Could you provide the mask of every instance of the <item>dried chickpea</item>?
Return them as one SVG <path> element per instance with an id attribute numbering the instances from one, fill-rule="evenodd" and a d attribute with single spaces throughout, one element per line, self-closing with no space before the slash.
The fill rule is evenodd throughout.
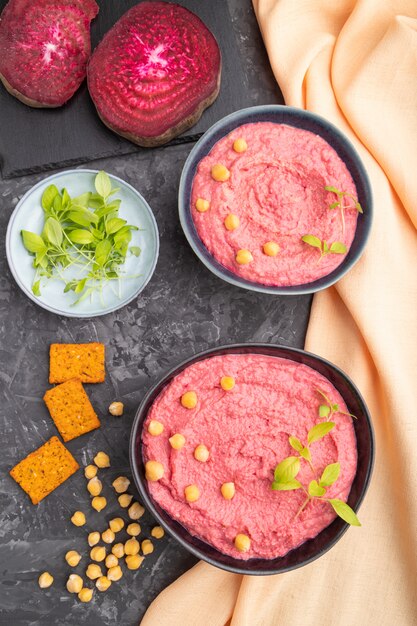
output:
<path id="1" fill-rule="evenodd" d="M 68 579 L 66 585 L 67 590 L 71 593 L 79 593 L 81 590 L 83 586 L 83 580 L 79 575 L 75 574 L 71 574 Z"/>
<path id="2" fill-rule="evenodd" d="M 145 511 L 144 507 L 137 502 L 134 502 L 130 507 L 128 510 L 128 514 L 129 518 L 133 520 L 137 520 L 141 518 L 145 512 Z"/>
<path id="3" fill-rule="evenodd" d="M 110 528 L 113 533 L 116 533 L 120 531 L 124 528 L 125 524 L 124 520 L 123 519 L 119 517 L 120 518 L 115 518 L 111 520 L 110 520 L 109 524 Z"/>
<path id="4" fill-rule="evenodd" d="M 202 213 L 207 211 L 210 207 L 210 203 L 208 200 L 201 198 L 197 198 L 195 205 L 195 207 L 197 211 Z"/>
<path id="5" fill-rule="evenodd" d="M 104 560 L 106 556 L 106 548 L 102 546 L 96 546 L 95 548 L 94 546 L 90 552 L 90 558 L 94 561 L 100 562 L 104 561 Z"/>
<path id="6" fill-rule="evenodd" d="M 105 591 L 111 586 L 111 582 L 106 576 L 102 576 L 96 580 L 96 586 L 99 591 Z"/>
<path id="7" fill-rule="evenodd" d="M 80 511 L 76 511 L 71 518 L 71 522 L 76 526 L 81 526 L 85 525 L 86 521 L 85 515 L 84 513 Z"/>
<path id="8" fill-rule="evenodd" d="M 92 498 L 91 505 L 95 510 L 99 512 L 105 508 L 107 504 L 107 499 L 103 496 L 96 496 Z"/>
<path id="9" fill-rule="evenodd" d="M 197 461 L 205 463 L 209 458 L 210 456 L 210 453 L 207 447 L 203 444 L 199 444 L 195 449 L 194 452 L 194 456 Z"/>
<path id="10" fill-rule="evenodd" d="M 128 525 L 126 530 L 127 534 L 128 534 L 135 537 L 139 535 L 141 531 L 141 526 L 137 523 L 132 523 Z"/>
<path id="11" fill-rule="evenodd" d="M 115 537 L 115 533 L 109 528 L 108 527 L 101 535 L 102 541 L 109 544 L 114 542 Z"/>
<path id="12" fill-rule="evenodd" d="M 266 242 L 263 246 L 263 250 L 264 254 L 271 257 L 276 257 L 280 250 L 280 246 L 275 242 L 271 241 L 270 242 Z"/>
<path id="13" fill-rule="evenodd" d="M 238 153 L 241 153 L 246 151 L 248 146 L 246 140 L 243 138 L 239 138 L 234 141 L 233 146 L 233 150 Z"/>
<path id="14" fill-rule="evenodd" d="M 112 546 L 112 551 L 111 549 L 112 554 L 118 558 L 122 558 L 124 555 L 124 545 L 121 543 L 117 543 Z"/>
<path id="15" fill-rule="evenodd" d="M 230 177 L 230 172 L 227 168 L 227 167 L 222 164 L 216 163 L 218 164 L 213 165 L 211 169 L 211 175 L 214 180 L 219 182 L 223 182 L 227 181 Z"/>
<path id="16" fill-rule="evenodd" d="M 106 568 L 109 569 L 118 565 L 119 559 L 112 553 L 106 556 L 105 562 Z"/>
<path id="17" fill-rule="evenodd" d="M 138 541 L 134 538 L 131 538 L 125 542 L 124 547 L 125 555 L 132 555 L 137 554 L 139 553 L 140 545 Z"/>
<path id="18" fill-rule="evenodd" d="M 85 476 L 87 479 L 91 479 L 95 477 L 97 473 L 98 469 L 97 466 L 93 465 L 89 465 L 85 467 L 84 472 Z"/>
<path id="19" fill-rule="evenodd" d="M 119 505 L 123 508 L 127 508 L 130 504 L 133 498 L 133 496 L 129 494 L 123 494 L 118 497 L 118 499 Z"/>
<path id="20" fill-rule="evenodd" d="M 196 484 L 187 486 L 184 490 L 185 498 L 188 502 L 194 502 L 199 499 L 200 495 L 200 492 Z"/>
<path id="21" fill-rule="evenodd" d="M 81 556 L 77 551 L 73 550 L 69 551 L 65 554 L 65 560 L 67 561 L 68 565 L 72 567 L 76 567 L 80 561 L 82 557 Z"/>
<path id="22" fill-rule="evenodd" d="M 114 416 L 119 416 L 123 415 L 124 408 L 124 404 L 121 402 L 117 401 L 110 403 L 109 409 L 108 409 L 110 414 Z"/>
<path id="23" fill-rule="evenodd" d="M 240 265 L 245 265 L 250 263 L 253 261 L 253 257 L 250 251 L 246 249 L 241 249 L 237 251 L 235 258 L 236 262 Z"/>
<path id="24" fill-rule="evenodd" d="M 107 578 L 111 581 L 117 581 L 121 579 L 123 575 L 122 571 L 119 565 L 118 564 L 117 566 L 110 568 L 107 573 Z"/>
<path id="25" fill-rule="evenodd" d="M 185 437 L 181 434 L 177 433 L 175 434 L 169 438 L 169 442 L 172 448 L 178 450 L 182 448 L 185 445 L 186 441 Z"/>
<path id="26" fill-rule="evenodd" d="M 239 533 L 235 538 L 234 543 L 235 546 L 237 550 L 241 552 L 245 552 L 249 550 L 251 544 L 251 540 L 250 539 L 247 535 Z"/>
<path id="27" fill-rule="evenodd" d="M 128 555 L 125 559 L 126 564 L 129 570 L 135 570 L 139 568 L 142 563 L 144 559 L 144 557 L 137 554 L 135 555 Z"/>
<path id="28" fill-rule="evenodd" d="M 198 400 L 198 399 L 197 395 L 195 391 L 187 391 L 182 395 L 180 400 L 183 407 L 188 409 L 192 409 L 196 407 Z"/>
<path id="29" fill-rule="evenodd" d="M 154 551 L 154 547 L 152 543 L 149 539 L 142 540 L 141 547 L 143 555 L 147 555 L 153 552 Z"/>
<path id="30" fill-rule="evenodd" d="M 89 533 L 88 538 L 88 543 L 90 547 L 92 547 L 99 543 L 100 539 L 100 533 L 96 531 L 94 532 Z"/>
<path id="31" fill-rule="evenodd" d="M 38 584 L 40 588 L 49 588 L 53 583 L 54 579 L 52 575 L 48 572 L 44 572 L 39 576 L 38 580 Z"/>
<path id="32" fill-rule="evenodd" d="M 158 481 L 163 477 L 164 473 L 164 469 L 162 464 L 156 461 L 152 460 L 146 462 L 145 467 L 145 476 L 148 481 Z"/>
<path id="33" fill-rule="evenodd" d="M 81 602 L 87 602 L 91 601 L 93 594 L 93 589 L 83 587 L 78 594 L 78 597 Z"/>
<path id="34" fill-rule="evenodd" d="M 221 493 L 224 499 L 229 500 L 233 498 L 235 494 L 235 486 L 233 482 L 226 482 L 228 483 L 223 483 L 221 487 Z"/>
<path id="35" fill-rule="evenodd" d="M 155 538 L 160 539 L 163 537 L 164 537 L 165 533 L 164 529 L 160 526 L 155 526 L 151 531 L 151 536 Z"/>
<path id="36" fill-rule="evenodd" d="M 235 380 L 233 377 L 229 376 L 223 376 L 220 381 L 221 388 L 225 391 L 229 391 L 233 389 L 235 385 Z"/>
<path id="37" fill-rule="evenodd" d="M 161 435 L 164 430 L 164 425 L 160 422 L 156 420 L 151 420 L 148 425 L 147 431 L 153 436 L 157 436 Z"/>
<path id="38" fill-rule="evenodd" d="M 101 451 L 97 453 L 97 454 L 94 458 L 94 462 L 98 468 L 105 468 L 110 467 L 110 458 L 105 452 Z"/>
<path id="39" fill-rule="evenodd" d="M 224 225 L 227 230 L 232 231 L 237 229 L 240 225 L 240 220 L 238 216 L 235 214 L 231 213 L 226 216 L 226 217 L 224 221 Z"/>
<path id="40" fill-rule="evenodd" d="M 100 480 L 99 480 L 97 476 L 94 477 L 88 481 L 87 485 L 87 489 L 92 496 L 97 496 L 101 493 L 102 489 L 102 484 Z"/>
<path id="41" fill-rule="evenodd" d="M 120 494 L 126 492 L 126 491 L 130 484 L 130 480 L 127 477 L 123 476 L 119 476 L 119 477 L 115 479 L 112 483 L 112 485 L 116 492 Z"/>
<path id="42" fill-rule="evenodd" d="M 102 576 L 103 574 L 100 566 L 94 563 L 90 563 L 92 564 L 89 564 L 86 570 L 86 575 L 89 579 L 94 580 Z"/>

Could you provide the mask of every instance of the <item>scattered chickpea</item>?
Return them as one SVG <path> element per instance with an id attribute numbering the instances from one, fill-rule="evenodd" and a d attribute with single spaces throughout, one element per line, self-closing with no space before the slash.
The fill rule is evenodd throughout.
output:
<path id="1" fill-rule="evenodd" d="M 54 579 L 52 575 L 48 572 L 44 572 L 39 576 L 38 580 L 38 584 L 40 588 L 49 588 L 53 583 Z"/>
<path id="2" fill-rule="evenodd" d="M 266 242 L 263 246 L 263 250 L 264 254 L 271 257 L 276 257 L 280 250 L 280 246 L 275 242 L 271 241 L 270 242 Z"/>
<path id="3" fill-rule="evenodd" d="M 202 213 L 207 211 L 210 207 L 210 203 L 208 200 L 201 198 L 197 198 L 195 205 L 197 211 Z"/>
<path id="4" fill-rule="evenodd" d="M 93 589 L 83 587 L 78 594 L 78 597 L 81 602 L 90 602 L 92 598 L 93 594 Z"/>
<path id="5" fill-rule="evenodd" d="M 160 526 L 155 526 L 151 531 L 151 536 L 155 538 L 160 539 L 164 537 L 165 533 L 164 529 Z"/>
<path id="6" fill-rule="evenodd" d="M 246 151 L 248 147 L 246 142 L 244 138 L 239 138 L 234 141 L 233 146 L 233 150 L 238 153 L 242 153 Z"/>
<path id="7" fill-rule="evenodd" d="M 107 578 L 111 581 L 117 581 L 121 579 L 123 575 L 122 571 L 119 565 L 118 564 L 117 566 L 110 568 L 107 573 Z"/>
<path id="8" fill-rule="evenodd" d="M 210 456 L 210 453 L 208 449 L 204 444 L 200 444 L 195 448 L 194 452 L 194 456 L 197 461 L 205 463 L 209 458 Z"/>
<path id="9" fill-rule="evenodd" d="M 96 531 L 94 532 L 89 533 L 88 538 L 88 543 L 90 547 L 92 547 L 99 543 L 100 539 L 100 533 Z"/>
<path id="10" fill-rule="evenodd" d="M 214 180 L 219 182 L 223 182 L 227 181 L 230 177 L 230 172 L 227 168 L 227 167 L 222 164 L 216 163 L 218 164 L 213 165 L 211 169 L 211 175 Z"/>
<path id="11" fill-rule="evenodd" d="M 229 391 L 233 389 L 235 385 L 235 380 L 233 377 L 229 376 L 223 376 L 220 381 L 221 388 L 225 391 Z"/>
<path id="12" fill-rule="evenodd" d="M 226 482 L 228 483 L 223 483 L 221 487 L 221 493 L 224 499 L 229 500 L 230 500 L 234 497 L 235 493 L 235 486 L 233 482 Z"/>
<path id="13" fill-rule="evenodd" d="M 188 409 L 192 409 L 196 407 L 198 400 L 198 399 L 197 395 L 195 391 L 187 391 L 181 396 L 181 400 L 180 400 L 183 407 Z"/>
<path id="14" fill-rule="evenodd" d="M 106 576 L 102 576 L 96 580 L 96 586 L 98 590 L 102 592 L 107 590 L 111 585 L 111 580 L 109 580 Z"/>
<path id="15" fill-rule="evenodd" d="M 124 404 L 121 402 L 117 401 L 110 403 L 109 409 L 108 409 L 110 414 L 114 416 L 119 416 L 123 415 L 124 408 Z"/>
<path id="16" fill-rule="evenodd" d="M 169 438 L 169 442 L 172 448 L 178 450 L 182 448 L 185 445 L 186 441 L 185 437 L 181 434 L 177 433 L 175 434 Z"/>
<path id="17" fill-rule="evenodd" d="M 118 543 L 113 545 L 111 550 L 112 554 L 118 558 L 122 558 L 124 555 L 124 546 L 122 543 Z"/>
<path id="18" fill-rule="evenodd" d="M 119 559 L 112 553 L 106 556 L 105 562 L 106 568 L 109 569 L 118 565 Z"/>
<path id="19" fill-rule="evenodd" d="M 241 249 L 237 251 L 235 258 L 236 262 L 240 265 L 245 265 L 250 263 L 253 261 L 253 257 L 250 251 L 246 249 Z"/>
<path id="20" fill-rule="evenodd" d="M 99 480 L 97 476 L 94 477 L 88 481 L 87 485 L 87 489 L 92 496 L 97 496 L 101 493 L 102 489 L 102 484 L 100 480 Z"/>
<path id="21" fill-rule="evenodd" d="M 105 468 L 110 467 L 110 458 L 105 452 L 101 451 L 94 457 L 94 463 L 100 468 Z"/>
<path id="22" fill-rule="evenodd" d="M 120 532 L 124 527 L 125 523 L 123 519 L 119 517 L 120 518 L 115 518 L 111 520 L 110 519 L 109 525 L 111 530 L 114 533 Z"/>
<path id="23" fill-rule="evenodd" d="M 156 461 L 152 460 L 146 462 L 145 467 L 145 476 L 148 481 L 158 481 L 163 477 L 164 473 L 164 469 L 162 464 Z"/>
<path id="24" fill-rule="evenodd" d="M 104 560 L 106 556 L 106 548 L 102 546 L 96 546 L 95 548 L 94 546 L 90 552 L 90 558 L 94 561 L 100 562 L 104 561 Z"/>
<path id="25" fill-rule="evenodd" d="M 125 555 L 134 555 L 139 553 L 140 545 L 138 541 L 134 538 L 131 538 L 125 542 L 124 547 Z"/>
<path id="26" fill-rule="evenodd" d="M 123 508 L 127 508 L 130 504 L 133 498 L 133 496 L 129 494 L 123 494 L 118 497 L 118 499 L 119 505 Z"/>
<path id="27" fill-rule="evenodd" d="M 79 593 L 81 590 L 83 586 L 83 580 L 79 575 L 75 574 L 70 574 L 66 584 L 66 587 L 69 593 Z"/>
<path id="28" fill-rule="evenodd" d="M 86 518 L 84 513 L 80 511 L 76 511 L 71 518 L 72 523 L 76 526 L 81 526 L 85 525 L 86 521 Z"/>
<path id="29" fill-rule="evenodd" d="M 160 422 L 156 420 L 151 420 L 148 425 L 147 431 L 153 436 L 157 436 L 161 435 L 164 430 L 164 425 Z"/>
<path id="30" fill-rule="evenodd" d="M 196 484 L 187 486 L 184 490 L 185 498 L 188 502 L 194 502 L 198 500 L 200 496 L 200 492 Z"/>
<path id="31" fill-rule="evenodd" d="M 231 213 L 226 216 L 226 217 L 224 221 L 224 225 L 227 230 L 232 231 L 237 229 L 240 225 L 240 220 L 238 216 L 235 214 Z"/>
<path id="32" fill-rule="evenodd" d="M 84 472 L 85 476 L 87 479 L 91 479 L 95 477 L 97 473 L 98 469 L 97 466 L 93 465 L 89 465 L 85 467 Z"/>
<path id="33" fill-rule="evenodd" d="M 102 576 L 103 574 L 100 566 L 94 563 L 90 563 L 92 564 L 89 564 L 86 570 L 86 575 L 89 579 L 94 580 Z"/>
<path id="34" fill-rule="evenodd" d="M 141 518 L 145 512 L 145 511 L 144 507 L 137 502 L 134 502 L 128 510 L 128 514 L 129 518 L 133 520 L 137 520 Z"/>
<path id="35" fill-rule="evenodd" d="M 81 556 L 77 551 L 73 550 L 69 551 L 65 554 L 65 559 L 70 567 L 76 567 L 80 561 L 82 557 Z"/>
<path id="36" fill-rule="evenodd" d="M 125 559 L 126 564 L 129 570 L 134 570 L 138 569 L 141 565 L 144 559 L 144 557 L 137 554 L 135 555 L 128 555 Z"/>
<path id="37" fill-rule="evenodd" d="M 153 552 L 154 551 L 154 547 L 152 543 L 149 539 L 142 540 L 141 547 L 143 555 L 147 555 Z"/>
<path id="38" fill-rule="evenodd" d="M 107 504 L 107 501 L 105 497 L 101 496 L 96 496 L 92 498 L 91 504 L 94 509 L 99 512 L 105 508 Z"/>
<path id="39" fill-rule="evenodd" d="M 126 491 L 130 484 L 130 480 L 126 477 L 124 476 L 120 476 L 114 480 L 112 484 L 112 485 L 116 492 L 120 494 L 126 492 Z"/>
<path id="40" fill-rule="evenodd" d="M 241 552 L 245 552 L 249 550 L 251 544 L 251 540 L 250 539 L 247 535 L 239 533 L 235 538 L 234 543 L 235 546 L 237 550 Z"/>
<path id="41" fill-rule="evenodd" d="M 101 535 L 102 541 L 109 544 L 114 542 L 115 537 L 115 533 L 109 528 L 108 527 Z"/>
<path id="42" fill-rule="evenodd" d="M 139 535 L 141 531 L 141 526 L 137 523 L 132 523 L 127 526 L 126 532 L 130 535 L 135 537 Z"/>

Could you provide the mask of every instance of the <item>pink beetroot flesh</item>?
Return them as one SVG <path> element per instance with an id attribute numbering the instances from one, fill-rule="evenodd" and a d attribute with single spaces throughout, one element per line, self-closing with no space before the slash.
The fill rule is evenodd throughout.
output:
<path id="1" fill-rule="evenodd" d="M 1 15 L 0 30 L 0 73 L 11 86 L 15 90 L 26 99 L 45 106 L 59 106 L 65 103 L 79 87 L 86 74 L 86 65 L 91 52 L 90 33 L 90 23 L 99 10 L 94 0 L 58 0 L 10 0 Z"/>
<path id="2" fill-rule="evenodd" d="M 88 85 L 91 96 L 103 121 L 117 132 L 135 137 L 159 137 L 191 116 L 217 91 L 221 64 L 220 52 L 215 38 L 197 16 L 181 6 L 164 2 L 142 2 L 128 11 L 105 36 L 91 57 L 88 68 Z"/>

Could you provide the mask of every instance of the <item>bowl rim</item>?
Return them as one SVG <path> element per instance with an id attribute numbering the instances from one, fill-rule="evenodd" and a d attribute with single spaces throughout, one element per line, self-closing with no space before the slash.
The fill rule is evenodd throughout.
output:
<path id="1" fill-rule="evenodd" d="M 330 121 L 319 115 L 307 110 L 292 106 L 273 104 L 268 104 L 244 108 L 233 112 L 220 119 L 207 130 L 194 145 L 185 162 L 181 174 L 178 195 L 178 208 L 180 221 L 183 231 L 190 246 L 201 262 L 214 274 L 219 278 L 235 286 L 257 292 L 275 295 L 296 295 L 311 294 L 325 289 L 339 281 L 344 275 L 352 269 L 362 256 L 369 237 L 373 221 L 373 195 L 369 176 L 357 151 L 350 139 Z M 201 240 L 201 245 L 207 250 L 207 255 L 201 253 L 196 242 L 198 235 L 188 223 L 186 218 L 188 214 L 193 222 L 189 204 L 185 202 L 186 198 L 186 180 L 201 147 L 207 142 L 220 130 L 230 122 L 236 122 L 235 128 L 245 123 L 251 123 L 246 118 L 252 115 L 274 113 L 285 113 L 291 116 L 313 120 L 323 128 L 327 127 L 336 138 L 338 142 L 349 152 L 359 171 L 368 200 L 366 208 L 367 220 L 358 249 L 353 257 L 347 261 L 349 253 L 338 267 L 330 273 L 312 282 L 299 285 L 275 286 L 270 286 L 248 280 L 240 277 L 221 265 L 209 251 Z M 290 121 L 277 122 L 292 126 Z M 215 261 L 219 266 L 214 265 Z M 335 149 L 333 145 L 327 142 Z"/>
<path id="2" fill-rule="evenodd" d="M 97 174 L 100 170 L 85 168 L 73 168 L 60 171 L 43 178 L 34 185 L 29 188 L 19 200 L 9 219 L 6 232 L 5 244 L 7 261 L 10 270 L 16 283 L 26 296 L 36 304 L 42 308 L 50 312 L 64 317 L 82 319 L 86 319 L 104 316 L 112 312 L 119 310 L 134 300 L 145 288 L 153 276 L 159 256 L 160 242 L 159 232 L 156 220 L 151 208 L 146 200 L 138 190 L 125 180 L 111 173 L 107 173 L 109 177 L 131 190 L 136 196 L 140 198 L 145 210 L 148 214 L 155 234 L 155 253 L 146 279 L 142 285 L 130 296 L 122 301 L 118 302 L 111 306 L 105 307 L 102 311 L 90 313 L 91 312 L 78 312 L 64 311 L 46 302 L 41 301 L 25 286 L 15 265 L 12 258 L 11 246 L 11 238 L 15 220 L 23 204 L 31 194 L 50 180 L 54 182 L 62 176 L 82 173 Z"/>
<path id="3" fill-rule="evenodd" d="M 331 540 L 317 553 L 298 564 L 270 571 L 260 569 L 251 571 L 242 567 L 226 564 L 206 555 L 199 549 L 192 545 L 168 525 L 156 509 L 153 498 L 149 495 L 145 485 L 146 481 L 141 477 L 136 460 L 136 441 L 147 415 L 144 410 L 151 396 L 156 392 L 160 393 L 172 378 L 193 363 L 209 357 L 220 351 L 233 354 L 236 349 L 270 349 L 284 350 L 290 353 L 306 356 L 336 371 L 347 383 L 353 390 L 362 406 L 366 424 L 369 432 L 370 444 L 370 454 L 363 486 L 354 509 L 358 511 L 368 490 L 375 462 L 375 434 L 369 410 L 359 389 L 347 374 L 340 368 L 325 358 L 306 350 L 283 345 L 260 342 L 241 342 L 230 344 L 224 344 L 203 350 L 184 360 L 172 368 L 147 390 L 138 407 L 132 424 L 129 445 L 129 461 L 134 481 L 145 506 L 162 527 L 185 549 L 196 557 L 216 567 L 236 574 L 262 576 L 283 573 L 300 568 L 316 560 L 330 550 L 341 538 L 348 529 L 350 524 L 344 523 Z M 200 540 L 213 548 L 206 540 Z M 192 536 L 188 529 L 183 527 L 188 534 Z M 243 563 L 251 563 L 249 559 Z M 167 511 L 166 515 L 172 519 Z"/>

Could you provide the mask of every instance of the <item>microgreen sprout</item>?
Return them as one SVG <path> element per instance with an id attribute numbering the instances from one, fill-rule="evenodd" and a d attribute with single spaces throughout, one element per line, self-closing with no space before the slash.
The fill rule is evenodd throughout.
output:
<path id="1" fill-rule="evenodd" d="M 316 236 L 311 234 L 307 234 L 301 237 L 301 239 L 304 243 L 316 248 L 320 251 L 320 256 L 317 262 L 320 262 L 323 257 L 329 254 L 344 254 L 348 251 L 344 243 L 336 241 L 329 245 L 326 240 L 322 240 Z"/>
<path id="2" fill-rule="evenodd" d="M 342 226 L 342 233 L 344 236 L 345 230 L 345 216 L 344 212 L 348 209 L 356 209 L 360 213 L 364 213 L 360 203 L 358 201 L 352 194 L 338 190 L 335 186 L 325 186 L 325 190 L 333 193 L 337 196 L 338 200 L 330 204 L 328 208 L 331 210 L 335 209 L 339 209 L 341 214 Z M 353 202 L 353 204 L 345 205 L 345 198 L 347 198 Z"/>
<path id="3" fill-rule="evenodd" d="M 321 404 L 318 410 L 319 418 L 324 419 L 328 421 L 332 419 L 332 416 L 336 413 L 338 413 L 349 416 L 357 420 L 357 417 L 351 413 L 341 410 L 338 404 L 333 402 L 323 391 L 317 388 L 316 390 L 321 396 L 325 400 L 325 404 Z"/>

